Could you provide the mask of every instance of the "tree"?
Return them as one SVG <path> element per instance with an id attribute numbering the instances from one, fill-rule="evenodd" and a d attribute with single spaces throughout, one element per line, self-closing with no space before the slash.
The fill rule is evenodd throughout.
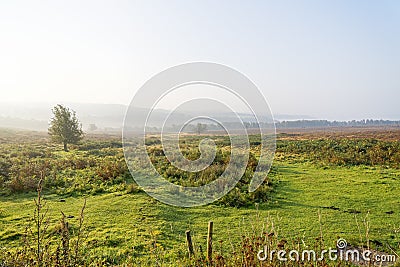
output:
<path id="1" fill-rule="evenodd" d="M 198 123 L 197 124 L 195 128 L 195 130 L 197 133 L 199 135 L 207 130 L 207 126 L 206 124 Z"/>
<path id="2" fill-rule="evenodd" d="M 68 151 L 68 144 L 75 144 L 81 140 L 83 136 L 82 125 L 78 120 L 76 116 L 76 112 L 71 110 L 63 105 L 56 105 L 52 110 L 54 116 L 50 122 L 50 126 L 48 132 L 54 142 L 62 143 L 64 146 L 64 151 Z"/>
<path id="3" fill-rule="evenodd" d="M 91 131 L 95 131 L 99 128 L 95 125 L 97 124 L 90 124 L 88 130 Z"/>

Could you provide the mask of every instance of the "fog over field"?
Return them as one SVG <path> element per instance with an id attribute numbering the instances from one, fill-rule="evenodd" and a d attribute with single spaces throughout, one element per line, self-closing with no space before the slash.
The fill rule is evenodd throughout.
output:
<path id="1" fill-rule="evenodd" d="M 0 6 L 0 267 L 68 267 L 111 266 L 220 267 L 389 266 L 400 267 L 400 1 L 390 0 L 373 1 L 219 0 L 126 0 L 116 1 L 104 0 L 66 1 L 2 0 Z M 341 257 L 354 256 L 363 254 L 361 259 Z"/>
<path id="2" fill-rule="evenodd" d="M 3 103 L 0 104 L 0 127 L 7 128 L 14 128 L 31 130 L 46 131 L 48 127 L 48 122 L 52 116 L 51 108 L 58 103 Z M 124 117 L 128 105 L 116 104 L 70 103 L 65 104 L 76 112 L 78 117 L 82 123 L 84 130 L 88 128 L 90 124 L 95 124 L 99 129 L 106 130 L 120 130 L 123 126 Z M 314 119 L 310 116 L 304 115 L 285 115 L 277 114 L 273 116 L 277 120 L 287 120 Z M 154 112 L 156 118 L 157 126 L 161 126 L 165 117 L 169 110 L 159 109 Z M 216 109 L 214 117 L 226 122 L 232 121 L 233 113 L 225 113 L 221 114 Z M 187 111 L 179 114 L 184 118 L 190 119 L 194 113 L 201 113 L 201 109 L 193 112 Z M 149 110 L 144 108 L 136 108 L 138 117 L 149 112 Z M 250 122 L 254 120 L 248 113 L 240 113 L 244 120 Z"/>
<path id="3" fill-rule="evenodd" d="M 199 2 L 175 1 L 130 1 L 115 3 L 101 0 L 37 3 L 30 1 L 0 3 L 0 28 L 2 33 L 0 44 L 0 74 L 1 102 L 28 103 L 32 102 L 65 103 L 102 103 L 128 105 L 137 90 L 154 75 L 172 66 L 189 62 L 203 61 L 214 62 L 229 66 L 248 76 L 259 88 L 266 97 L 274 114 L 288 114 L 297 118 L 310 118 L 336 120 L 382 119 L 399 120 L 400 116 L 398 105 L 400 82 L 399 76 L 400 62 L 400 10 L 398 2 L 392 1 L 362 3 L 342 1 L 329 3 L 314 1 L 305 3 L 260 1 L 250 4 L 243 4 L 238 1 Z M 104 117 L 102 112 L 76 108 L 85 123 L 87 116 Z M 122 112 L 122 107 L 112 106 L 109 116 Z M 36 120 L 47 120 L 47 116 L 39 116 Z M 50 105 L 42 108 L 49 113 Z M 110 108 L 104 107 L 106 114 Z"/>

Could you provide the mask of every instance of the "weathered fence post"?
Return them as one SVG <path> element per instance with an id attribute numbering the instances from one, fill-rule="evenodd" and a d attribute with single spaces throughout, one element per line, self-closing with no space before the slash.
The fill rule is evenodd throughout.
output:
<path id="1" fill-rule="evenodd" d="M 212 238 L 213 226 L 213 222 L 211 221 L 209 221 L 208 227 L 207 244 L 207 258 L 210 265 L 212 262 Z"/>
<path id="2" fill-rule="evenodd" d="M 184 233 L 186 234 L 187 247 L 188 245 L 189 258 L 193 256 L 194 254 L 193 246 L 191 238 L 190 230 L 188 230 Z"/>

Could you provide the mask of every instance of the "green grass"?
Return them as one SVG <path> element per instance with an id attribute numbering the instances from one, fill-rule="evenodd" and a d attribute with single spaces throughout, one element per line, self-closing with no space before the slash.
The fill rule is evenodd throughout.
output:
<path id="1" fill-rule="evenodd" d="M 275 229 L 280 239 L 284 239 L 313 247 L 322 230 L 326 247 L 333 247 L 338 237 L 345 238 L 351 245 L 366 244 L 368 237 L 372 246 L 384 251 L 391 252 L 389 245 L 399 254 L 400 230 L 400 170 L 391 168 L 358 166 L 352 167 L 319 166 L 312 163 L 276 158 L 271 176 L 274 187 L 268 201 L 259 205 L 258 209 L 254 206 L 238 208 L 215 205 L 193 208 L 181 208 L 168 206 L 154 200 L 143 193 L 128 194 L 124 193 L 107 193 L 87 196 L 87 208 L 85 213 L 86 227 L 89 233 L 88 240 L 88 250 L 91 257 L 115 264 L 125 261 L 130 257 L 148 264 L 159 261 L 178 266 L 184 261 L 186 254 L 184 234 L 187 229 L 191 229 L 196 248 L 200 245 L 205 248 L 207 225 L 208 220 L 214 221 L 214 241 L 217 252 L 221 249 L 218 241 L 222 240 L 223 256 L 228 257 L 232 250 L 231 245 L 238 246 L 243 235 L 252 231 L 261 225 L 266 225 L 265 232 Z M 11 249 L 21 244 L 21 236 L 28 221 L 33 217 L 35 193 L 27 193 L 1 197 L 0 208 L 0 247 Z M 65 202 L 60 202 L 61 195 L 46 195 L 52 227 L 60 220 L 61 212 L 75 217 L 68 220 L 72 226 L 77 225 L 80 210 L 85 196 L 67 197 Z M 156 241 L 157 247 L 152 246 Z"/>
<path id="2" fill-rule="evenodd" d="M 185 266 L 189 264 L 185 242 L 185 231 L 190 228 L 197 256 L 201 247 L 205 251 L 208 220 L 214 221 L 214 255 L 222 255 L 226 259 L 234 257 L 243 249 L 243 237 L 263 236 L 273 232 L 276 241 L 287 240 L 289 247 L 313 248 L 322 245 L 326 248 L 334 247 L 336 240 L 340 237 L 357 246 L 368 244 L 380 251 L 400 254 L 400 171 L 399 167 L 400 147 L 398 141 L 378 141 L 374 139 L 356 139 L 278 140 L 276 157 L 268 179 L 258 191 L 258 195 L 248 193 L 247 188 L 257 156 L 259 142 L 256 136 L 251 136 L 252 153 L 248 171 L 237 187 L 240 196 L 229 194 L 213 204 L 194 208 L 182 208 L 165 205 L 153 199 L 137 188 L 126 167 L 120 140 L 113 138 L 92 138 L 77 146 L 71 146 L 72 150 L 67 153 L 62 151 L 60 146 L 48 143 L 46 137 L 40 135 L 26 136 L 22 133 L 4 132 L 0 137 L 2 142 L 0 148 L 0 266 L 5 252 L 19 250 L 22 246 L 26 226 L 33 226 L 35 189 L 40 176 L 44 174 L 44 192 L 48 209 L 49 227 L 47 239 L 56 245 L 60 243 L 60 228 L 61 210 L 66 215 L 72 237 L 76 237 L 81 207 L 87 198 L 84 228 L 88 236 L 82 249 L 86 260 L 99 266 L 111 266 L 127 263 L 131 266 Z M 196 184 L 200 176 L 186 174 L 181 171 L 170 168 L 162 153 L 158 139 L 154 137 L 150 146 L 152 160 L 169 180 L 178 184 Z M 194 159 L 198 154 L 197 145 L 200 137 L 187 136 L 181 147 Z M 206 182 L 215 178 L 212 174 L 223 169 L 229 153 L 220 153 L 210 173 L 205 172 Z M 229 140 L 223 136 L 214 136 L 221 150 L 229 148 Z M 254 248 L 262 247 L 262 242 Z"/>

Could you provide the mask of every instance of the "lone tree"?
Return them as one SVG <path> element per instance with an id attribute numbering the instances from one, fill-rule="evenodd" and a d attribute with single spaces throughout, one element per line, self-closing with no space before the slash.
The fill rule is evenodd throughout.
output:
<path id="1" fill-rule="evenodd" d="M 198 123 L 197 124 L 195 128 L 195 130 L 197 133 L 199 135 L 207 130 L 207 126 L 206 124 Z"/>
<path id="2" fill-rule="evenodd" d="M 59 104 L 52 109 L 54 116 L 51 120 L 50 125 L 48 132 L 54 142 L 63 143 L 64 147 L 64 151 L 68 151 L 68 144 L 75 144 L 82 139 L 83 135 L 82 126 L 78 120 L 76 116 L 76 112 L 72 111 L 68 108 L 64 106 Z"/>

